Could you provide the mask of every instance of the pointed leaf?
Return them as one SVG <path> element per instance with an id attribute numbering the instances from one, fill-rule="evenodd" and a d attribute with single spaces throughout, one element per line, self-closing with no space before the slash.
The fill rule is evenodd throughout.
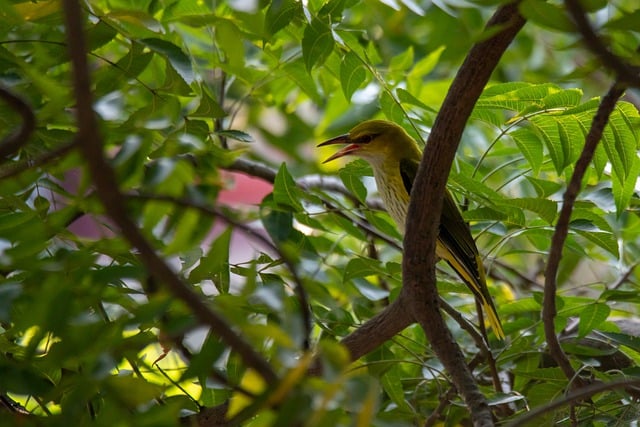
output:
<path id="1" fill-rule="evenodd" d="M 302 43 L 302 51 L 306 69 L 309 73 L 315 65 L 322 64 L 333 50 L 335 43 L 329 24 L 315 17 L 305 28 Z"/>
<path id="2" fill-rule="evenodd" d="M 340 78 L 342 89 L 346 99 L 350 100 L 353 94 L 362 84 L 366 80 L 367 73 L 364 66 L 355 53 L 351 52 L 347 52 L 344 57 L 340 69 Z"/>
<path id="3" fill-rule="evenodd" d="M 579 337 L 583 337 L 590 333 L 606 320 L 611 311 L 608 305 L 601 303 L 589 304 L 581 311 L 579 316 L 580 320 L 579 325 Z"/>
<path id="4" fill-rule="evenodd" d="M 284 205 L 292 208 L 295 212 L 299 212 L 303 210 L 302 204 L 300 202 L 302 195 L 300 190 L 291 176 L 288 171 L 285 163 L 283 162 L 278 171 L 275 178 L 273 190 L 273 195 L 274 201 L 280 205 Z"/>
<path id="5" fill-rule="evenodd" d="M 302 3 L 294 0 L 272 0 L 266 12 L 265 19 L 265 31 L 267 38 L 272 36 L 292 22 L 296 17 L 301 15 L 302 11 Z"/>

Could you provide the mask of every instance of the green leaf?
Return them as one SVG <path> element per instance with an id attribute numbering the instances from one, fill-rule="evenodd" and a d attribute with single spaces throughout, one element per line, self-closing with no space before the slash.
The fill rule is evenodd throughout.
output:
<path id="1" fill-rule="evenodd" d="M 241 142 L 250 143 L 254 142 L 253 137 L 249 134 L 245 132 L 239 130 L 231 129 L 223 130 L 215 132 L 218 135 L 233 139 Z"/>
<path id="2" fill-rule="evenodd" d="M 242 33 L 232 21 L 225 19 L 221 19 L 216 24 L 216 29 L 215 34 L 218 47 L 224 51 L 224 61 L 234 68 L 240 68 L 244 67 L 245 57 L 245 52 Z"/>
<path id="3" fill-rule="evenodd" d="M 103 46 L 115 38 L 118 34 L 116 30 L 111 26 L 100 20 L 97 24 L 88 29 L 86 33 L 88 44 L 88 50 L 93 51 Z"/>
<path id="4" fill-rule="evenodd" d="M 380 97 L 380 106 L 382 111 L 389 120 L 396 123 L 403 123 L 405 116 L 405 112 L 395 98 L 390 94 L 386 91 L 383 91 Z"/>
<path id="5" fill-rule="evenodd" d="M 499 202 L 500 205 L 513 206 L 522 209 L 528 210 L 539 215 L 540 218 L 550 224 L 554 223 L 557 213 L 557 202 L 541 198 L 506 198 Z"/>
<path id="6" fill-rule="evenodd" d="M 224 118 L 227 114 L 217 102 L 209 96 L 207 92 L 203 91 L 200 98 L 200 102 L 198 108 L 194 112 L 189 114 L 190 117 L 215 118 Z"/>
<path id="7" fill-rule="evenodd" d="M 565 33 L 575 31 L 575 25 L 570 21 L 563 8 L 553 4 L 538 0 L 524 0 L 519 5 L 519 10 L 525 18 L 543 27 Z"/>
<path id="8" fill-rule="evenodd" d="M 172 96 L 187 96 L 192 94 L 192 89 L 178 73 L 170 62 L 167 62 L 165 68 L 165 78 L 162 86 L 158 88 L 158 91 L 161 91 L 171 95 Z"/>
<path id="9" fill-rule="evenodd" d="M 408 90 L 413 92 L 419 90 L 422 86 L 424 77 L 433 71 L 438 64 L 441 56 L 445 49 L 445 46 L 439 46 L 439 47 L 430 52 L 422 58 L 417 61 L 413 66 L 406 77 Z"/>
<path id="10" fill-rule="evenodd" d="M 142 378 L 131 376 L 109 376 L 105 382 L 104 386 L 104 390 L 114 394 L 124 403 L 131 407 L 135 407 L 143 404 L 147 404 L 154 399 L 160 397 L 164 389 L 164 387 L 148 382 Z"/>
<path id="11" fill-rule="evenodd" d="M 348 281 L 357 278 L 361 278 L 376 275 L 386 276 L 387 274 L 386 270 L 380 261 L 369 258 L 356 257 L 350 260 L 344 270 L 343 281 Z"/>
<path id="12" fill-rule="evenodd" d="M 285 212 L 280 210 L 267 208 L 263 207 L 261 211 L 261 220 L 270 237 L 277 243 L 280 243 L 288 240 L 292 234 L 296 231 L 293 227 L 293 214 L 290 212 Z"/>
<path id="13" fill-rule="evenodd" d="M 340 78 L 342 89 L 346 99 L 350 100 L 353 94 L 362 84 L 366 80 L 367 73 L 364 66 L 355 53 L 351 52 L 347 52 L 344 57 L 340 69 Z"/>
<path id="14" fill-rule="evenodd" d="M 404 72 L 410 68 L 413 64 L 414 60 L 414 49 L 411 44 L 405 51 L 398 54 L 393 57 L 390 62 L 389 66 L 389 70 L 391 73 L 396 72 Z"/>
<path id="15" fill-rule="evenodd" d="M 613 255 L 617 257 L 619 256 L 619 252 L 618 243 L 616 237 L 612 233 L 599 231 L 591 230 L 586 231 L 579 228 L 577 224 L 572 223 L 570 227 L 583 237 L 590 241 L 594 243 L 598 246 L 606 250 Z"/>
<path id="16" fill-rule="evenodd" d="M 614 342 L 625 346 L 639 353 L 640 353 L 640 337 L 626 334 L 613 332 L 599 331 L 599 334 L 603 335 L 610 339 Z"/>
<path id="17" fill-rule="evenodd" d="M 547 198 L 552 195 L 558 192 L 562 188 L 562 184 L 561 184 L 556 181 L 550 181 L 536 178 L 529 176 L 524 177 L 529 181 L 534 188 L 537 194 L 541 198 Z"/>
<path id="18" fill-rule="evenodd" d="M 322 7 L 318 13 L 319 16 L 327 16 L 331 17 L 332 21 L 336 21 L 341 19 L 344 10 L 347 5 L 347 0 L 328 0 Z"/>
<path id="19" fill-rule="evenodd" d="M 566 383 L 566 378 L 561 369 L 557 367 L 551 368 L 543 368 L 537 369 L 530 371 L 526 371 L 514 370 L 514 374 L 522 376 L 530 379 L 552 383 L 557 382 Z"/>
<path id="20" fill-rule="evenodd" d="M 380 379 L 384 390 L 394 403 L 403 411 L 412 412 L 405 398 L 402 383 L 403 374 L 400 368 L 401 364 L 393 364 L 391 368 L 384 373 Z"/>
<path id="21" fill-rule="evenodd" d="M 126 55 L 116 62 L 115 67 L 106 67 L 98 69 L 95 74 L 95 79 L 98 93 L 107 93 L 112 91 L 117 88 L 121 83 L 127 79 L 137 78 L 149 64 L 153 58 L 154 54 L 150 52 L 143 53 L 143 45 L 136 43 L 132 43 L 132 47 Z"/>
<path id="22" fill-rule="evenodd" d="M 187 210 L 178 216 L 174 216 L 173 220 L 177 220 L 177 223 L 173 233 L 173 238 L 168 245 L 165 246 L 164 251 L 167 254 L 171 254 L 182 253 L 188 250 L 194 242 L 194 236 L 203 224 L 201 216 L 196 210 Z"/>
<path id="23" fill-rule="evenodd" d="M 293 81 L 297 87 L 310 97 L 315 102 L 319 104 L 323 103 L 323 99 L 318 92 L 316 84 L 307 71 L 305 70 L 302 58 L 297 59 L 286 63 L 283 70 L 287 77 Z"/>
<path id="24" fill-rule="evenodd" d="M 640 174 L 640 159 L 636 158 L 625 180 L 621 182 L 616 174 L 613 174 L 612 179 L 612 190 L 614 197 L 618 218 L 626 210 L 630 203 L 631 199 L 635 193 L 637 179 Z"/>
<path id="25" fill-rule="evenodd" d="M 565 155 L 566 149 L 566 145 L 561 140 L 559 133 L 559 129 L 556 121 L 544 116 L 535 116 L 530 122 L 535 125 L 535 130 L 536 132 L 545 144 L 557 173 L 561 174 L 567 164 L 568 160 Z"/>
<path id="26" fill-rule="evenodd" d="M 283 162 L 280 167 L 275 177 L 273 191 L 273 198 L 276 203 L 292 208 L 296 212 L 301 212 L 303 208 L 300 202 L 302 198 L 301 190 L 297 186 L 292 177 L 287 170 L 286 163 Z"/>
<path id="27" fill-rule="evenodd" d="M 634 290 L 630 291 L 614 289 L 615 290 L 606 290 L 601 294 L 600 299 L 603 299 L 607 301 L 624 302 L 628 302 L 637 304 L 640 303 L 640 294 Z"/>
<path id="28" fill-rule="evenodd" d="M 605 28 L 614 29 L 624 31 L 631 31 L 640 32 L 640 10 L 637 9 L 632 11 L 624 13 L 623 15 L 607 21 L 604 25 Z"/>
<path id="29" fill-rule="evenodd" d="M 552 93 L 546 96 L 542 100 L 545 109 L 574 107 L 579 105 L 582 98 L 583 94 L 582 90 L 578 89 L 569 89 L 565 90 L 562 90 L 558 92 Z"/>
<path id="30" fill-rule="evenodd" d="M 606 320 L 611 311 L 608 305 L 601 303 L 595 303 L 586 306 L 580 313 L 579 318 L 580 318 L 579 327 L 579 337 L 583 337 L 590 333 Z"/>
<path id="31" fill-rule="evenodd" d="M 229 292 L 230 279 L 229 260 L 229 251 L 232 233 L 232 228 L 228 228 L 216 238 L 210 247 L 206 255 L 200 259 L 198 266 L 192 270 L 189 276 L 189 282 L 195 284 L 199 283 L 205 280 L 212 280 L 217 289 L 221 294 L 225 294 Z"/>
<path id="32" fill-rule="evenodd" d="M 361 180 L 362 176 L 359 172 L 359 170 L 351 167 L 345 167 L 340 170 L 339 173 L 340 178 L 345 186 L 361 203 L 365 203 L 367 195 L 367 189 L 364 185 Z"/>
<path id="33" fill-rule="evenodd" d="M 322 64 L 333 50 L 335 43 L 331 30 L 328 23 L 323 21 L 318 18 L 314 18 L 305 28 L 302 43 L 302 52 L 307 72 L 310 72 L 313 67 L 317 65 Z"/>
<path id="34" fill-rule="evenodd" d="M 186 55 L 182 49 L 173 43 L 159 38 L 145 38 L 138 41 L 153 51 L 158 53 L 167 58 L 180 75 L 187 83 L 191 83 L 194 78 L 192 70 L 190 57 Z"/>
<path id="35" fill-rule="evenodd" d="M 266 37 L 270 37 L 274 35 L 279 31 L 288 25 L 296 18 L 302 14 L 302 3 L 294 0 L 272 0 L 265 14 L 265 25 L 264 25 Z"/>
<path id="36" fill-rule="evenodd" d="M 437 111 L 425 104 L 408 91 L 402 88 L 397 88 L 396 91 L 399 100 L 403 103 L 405 103 L 419 107 L 429 112 L 436 113 Z"/>
<path id="37" fill-rule="evenodd" d="M 533 169 L 534 173 L 538 173 L 543 160 L 543 146 L 540 139 L 531 129 L 522 127 L 515 130 L 509 134 L 514 140 L 516 144 Z"/>

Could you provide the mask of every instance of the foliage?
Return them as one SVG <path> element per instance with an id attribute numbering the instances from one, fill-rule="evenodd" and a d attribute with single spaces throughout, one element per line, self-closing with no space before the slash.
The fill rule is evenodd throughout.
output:
<path id="1" fill-rule="evenodd" d="M 14 2 L 0 0 L 0 84 L 28 101 L 38 122 L 27 144 L 0 165 L 0 394 L 20 403 L 32 416 L 8 415 L 8 425 L 178 425 L 180 418 L 207 408 L 224 408 L 238 424 L 255 425 L 421 425 L 438 419 L 448 426 L 469 422 L 469 415 L 419 326 L 412 326 L 353 364 L 338 341 L 396 299 L 401 285 L 401 240 L 389 217 L 377 207 L 369 167 L 357 160 L 336 171 L 319 163 L 330 151 L 316 151 L 313 145 L 368 118 L 381 117 L 400 123 L 419 141 L 425 140 L 456 71 L 473 43 L 489 36 L 482 29 L 499 1 L 440 2 L 328 0 L 233 1 L 229 2 L 86 0 L 83 4 L 95 110 L 107 154 L 125 198 L 127 212 L 163 259 L 254 348 L 283 380 L 272 385 L 195 316 L 192 308 L 157 280 L 104 210 L 81 152 L 70 145 L 77 139 L 76 101 L 67 49 L 65 11 L 57 0 Z M 544 268 L 563 196 L 600 101 L 612 79 L 584 47 L 562 3 L 526 0 L 519 9 L 529 21 L 506 54 L 472 113 L 449 181 L 485 257 L 491 287 L 508 339 L 490 341 L 503 389 L 492 387 L 489 366 L 470 337 L 453 319 L 448 322 L 499 419 L 511 420 L 564 394 L 572 385 L 548 356 L 541 318 Z M 638 271 L 640 221 L 636 213 L 640 117 L 636 91 L 630 90 L 611 115 L 573 211 L 558 281 L 556 329 L 573 367 L 583 376 L 605 381 L 638 378 Z M 572 410 L 562 407 L 542 414 L 543 423 L 619 424 L 638 417 L 632 390 L 607 390 Z M 617 56 L 637 61 L 638 15 L 631 0 L 582 2 Z M 443 265 L 438 286 L 446 301 L 474 323 L 474 298 Z M 247 174 L 274 186 L 245 205 L 228 200 L 230 194 L 257 189 L 256 180 L 235 191 Z M 21 120 L 9 103 L 0 103 L 0 136 L 7 137 Z M 306 375 L 317 362 L 324 366 L 321 375 Z"/>

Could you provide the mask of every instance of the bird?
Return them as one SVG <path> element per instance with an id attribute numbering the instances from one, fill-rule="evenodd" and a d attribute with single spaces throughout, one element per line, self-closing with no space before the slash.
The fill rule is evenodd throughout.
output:
<path id="1" fill-rule="evenodd" d="M 371 165 L 378 192 L 389 214 L 403 236 L 405 232 L 405 225 L 411 191 L 423 153 L 416 142 L 401 126 L 386 120 L 367 120 L 355 126 L 347 133 L 320 143 L 318 147 L 333 145 L 345 146 L 323 162 L 324 164 L 345 156 L 355 156 L 363 159 Z M 503 340 L 505 336 L 496 308 L 487 287 L 484 267 L 471 232 L 448 188 L 445 193 L 440 221 L 439 234 L 436 244 L 436 254 L 439 259 L 444 260 L 450 265 L 481 304 L 487 315 L 488 322 L 497 338 Z"/>

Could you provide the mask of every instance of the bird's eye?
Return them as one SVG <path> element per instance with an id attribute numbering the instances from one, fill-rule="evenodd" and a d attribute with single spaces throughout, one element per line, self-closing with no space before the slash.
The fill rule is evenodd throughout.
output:
<path id="1" fill-rule="evenodd" d="M 359 144 L 365 144 L 369 143 L 375 139 L 378 135 L 374 134 L 366 134 L 357 138 L 355 142 Z"/>

